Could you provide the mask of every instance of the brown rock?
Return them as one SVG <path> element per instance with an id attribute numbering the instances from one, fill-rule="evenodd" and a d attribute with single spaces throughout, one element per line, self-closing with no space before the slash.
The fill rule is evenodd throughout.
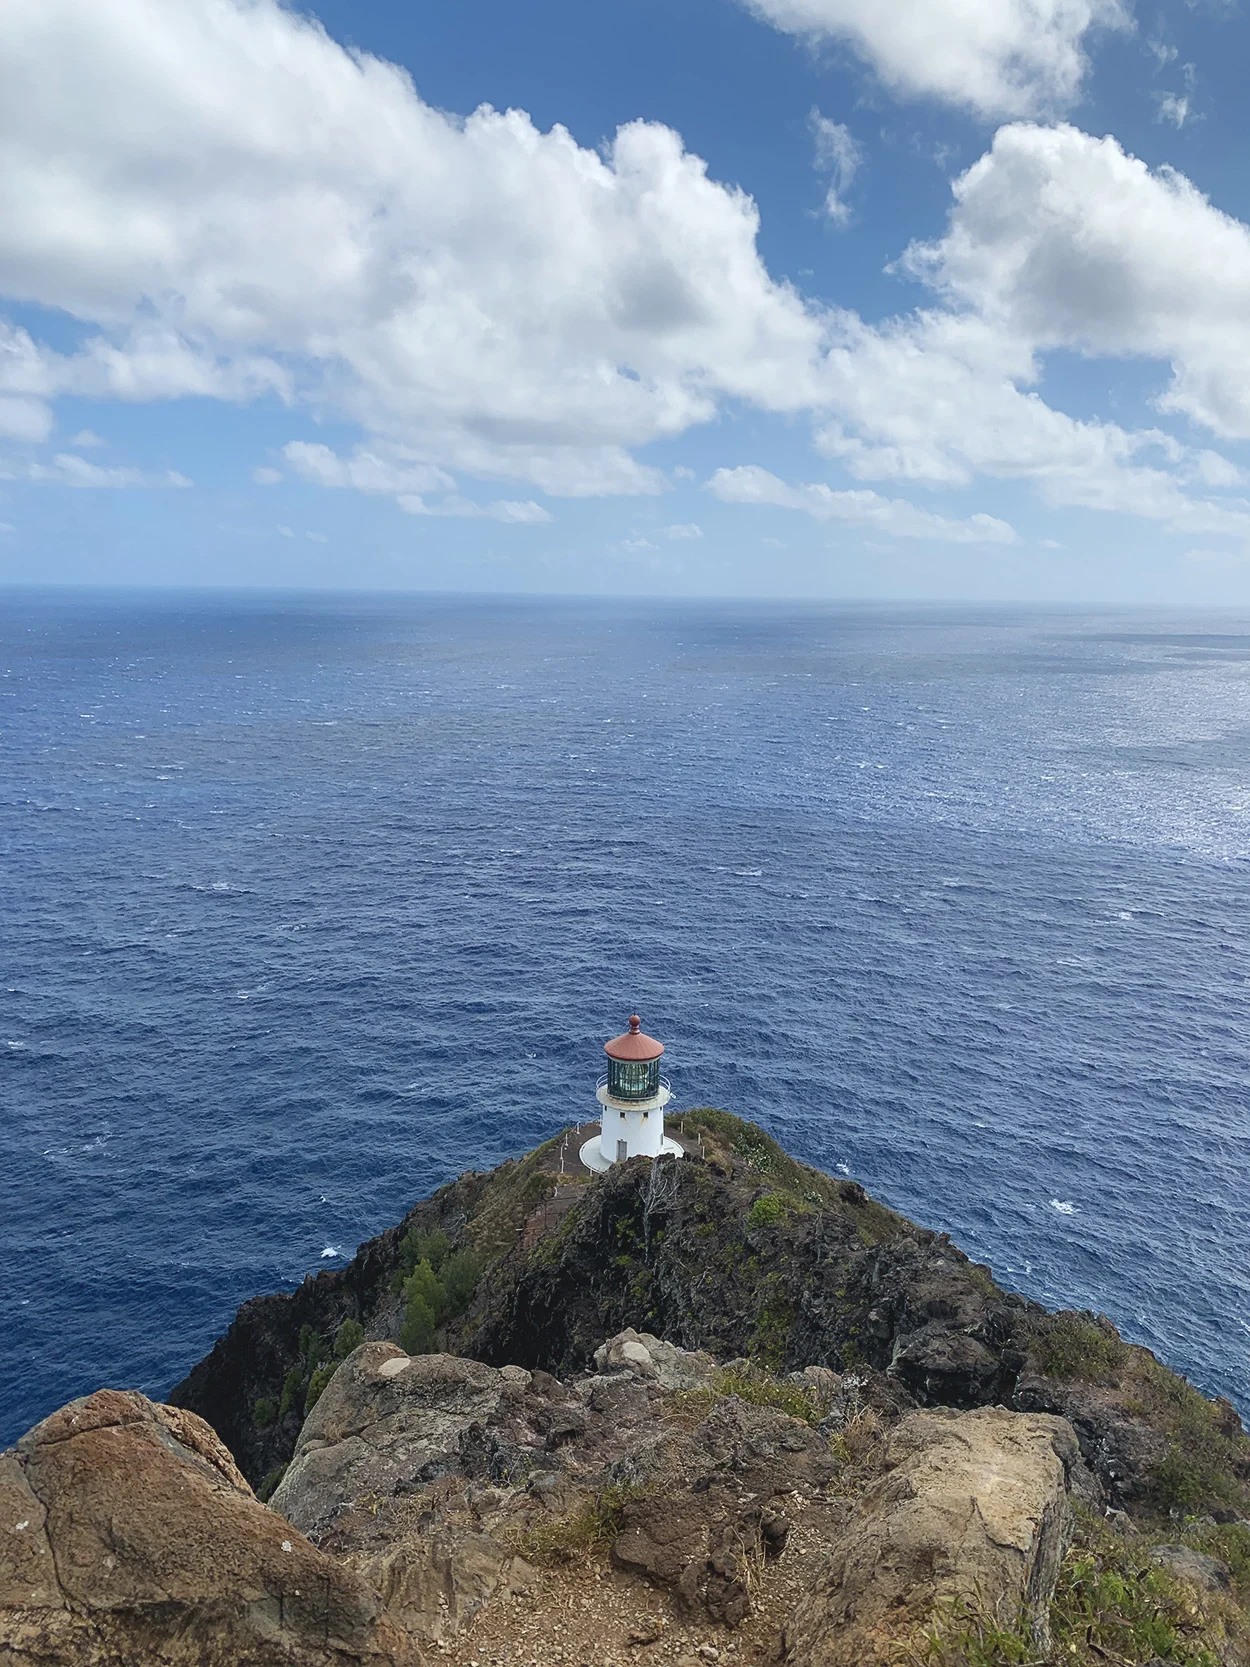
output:
<path id="1" fill-rule="evenodd" d="M 63 1408 L 29 1432 L 0 1462 L 0 1663 L 38 1661 L 41 1667 L 256 1667 L 414 1667 L 420 1660 L 407 1638 L 381 1614 L 381 1600 L 359 1578 L 321 1554 L 276 1514 L 257 1502 L 214 1432 L 194 1414 L 162 1406 L 135 1392 L 102 1391 Z"/>
<path id="2" fill-rule="evenodd" d="M 1055 1447 L 1072 1441 L 1071 1431 L 1058 1419 L 984 1408 L 966 1412 L 929 1411 L 912 1414 L 894 1431 L 888 1446 L 888 1472 L 866 1495 L 815 1591 L 802 1601 L 786 1630 L 787 1660 L 803 1667 L 864 1667 L 897 1659 L 898 1650 L 952 1600 L 1012 1624 L 1022 1612 L 1041 1656 L 1049 1653 L 1048 1606 L 1071 1529 L 1063 1461 Z"/>
<path id="3" fill-rule="evenodd" d="M 344 1504 L 368 1495 L 390 1496 L 401 1486 L 408 1488 L 460 1468 L 461 1455 L 472 1428 L 497 1411 L 511 1386 L 499 1371 L 479 1363 L 446 1355 L 408 1356 L 392 1344 L 377 1342 L 361 1344 L 338 1368 L 305 1423 L 289 1468 L 272 1499 L 273 1508 L 310 1533 L 332 1520 Z"/>
<path id="4" fill-rule="evenodd" d="M 805 1424 L 775 1409 L 751 1406 L 732 1396 L 723 1399 L 692 1433 L 664 1438 L 645 1454 L 637 1466 L 642 1492 L 623 1503 L 624 1529 L 611 1547 L 615 1566 L 671 1591 L 685 1609 L 704 1608 L 713 1618 L 733 1627 L 750 1613 L 749 1560 L 780 1555 L 790 1534 L 788 1517 L 772 1503 L 781 1494 L 819 1489 L 836 1470 L 826 1440 Z"/>

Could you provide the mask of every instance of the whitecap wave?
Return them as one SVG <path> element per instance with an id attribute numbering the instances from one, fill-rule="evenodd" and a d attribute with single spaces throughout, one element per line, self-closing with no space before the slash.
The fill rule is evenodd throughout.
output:
<path id="1" fill-rule="evenodd" d="M 1050 1207 L 1058 1213 L 1067 1216 L 1071 1216 L 1077 1214 L 1077 1208 L 1073 1203 L 1053 1198 L 1050 1201 Z"/>
<path id="2" fill-rule="evenodd" d="M 331 1259 L 341 1257 L 343 1254 L 341 1247 L 330 1245 L 323 1249 L 321 1253 L 321 1259 Z"/>

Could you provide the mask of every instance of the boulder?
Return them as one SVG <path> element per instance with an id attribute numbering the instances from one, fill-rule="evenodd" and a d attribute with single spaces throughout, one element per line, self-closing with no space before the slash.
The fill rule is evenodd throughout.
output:
<path id="1" fill-rule="evenodd" d="M 596 1350 L 593 1357 L 596 1373 L 603 1374 L 621 1372 L 657 1382 L 664 1391 L 691 1390 L 709 1386 L 721 1371 L 716 1361 L 706 1352 L 685 1350 L 651 1335 L 628 1328 L 610 1339 Z"/>
<path id="2" fill-rule="evenodd" d="M 622 1506 L 624 1528 L 611 1547 L 615 1566 L 670 1591 L 684 1609 L 704 1608 L 715 1620 L 735 1627 L 750 1613 L 750 1570 L 753 1559 L 779 1556 L 788 1539 L 789 1521 L 780 1505 L 789 1495 L 814 1495 L 830 1481 L 838 1468 L 825 1438 L 810 1426 L 776 1409 L 747 1405 L 732 1395 L 720 1401 L 693 1431 L 663 1437 L 634 1456 L 627 1471 L 636 1488 Z"/>
<path id="3" fill-rule="evenodd" d="M 362 1579 L 321 1553 L 276 1513 L 259 1504 L 213 1430 L 192 1413 L 151 1402 L 139 1393 L 103 1390 L 61 1409 L 28 1432 L 0 1461 L 0 1662 L 37 1662 L 43 1667 L 335 1667 L 418 1667 L 420 1659 L 410 1640 L 382 1613 L 381 1599 Z"/>
<path id="4" fill-rule="evenodd" d="M 361 1345 L 338 1368 L 306 1420 L 292 1460 L 270 1503 L 305 1532 L 323 1532 L 344 1507 L 369 1496 L 389 1497 L 460 1469 L 473 1433 L 498 1410 L 503 1399 L 524 1394 L 525 1383 L 478 1362 L 440 1354 L 410 1357 L 392 1343 L 374 1342 Z"/>
<path id="5" fill-rule="evenodd" d="M 1028 1371 L 1020 1376 L 1010 1403 L 1021 1411 L 1051 1413 L 1065 1419 L 1075 1431 L 1084 1459 L 1114 1506 L 1139 1502 L 1149 1496 L 1157 1468 L 1167 1453 L 1166 1436 L 1146 1420 L 1123 1390 L 1117 1387 L 1061 1380 Z"/>
<path id="6" fill-rule="evenodd" d="M 1216 1593 L 1229 1591 L 1232 1586 L 1231 1570 L 1225 1562 L 1183 1544 L 1166 1544 L 1153 1547 L 1150 1552 L 1150 1560 L 1168 1573 L 1207 1592 Z"/>
<path id="7" fill-rule="evenodd" d="M 947 1605 L 962 1605 L 1011 1625 L 1022 1617 L 1041 1657 L 1049 1654 L 1048 1608 L 1072 1526 L 1061 1449 L 1075 1450 L 1073 1432 L 1060 1419 L 983 1408 L 965 1412 L 924 1411 L 911 1414 L 892 1432 L 887 1449 L 887 1473 L 867 1491 L 815 1589 L 801 1601 L 785 1631 L 786 1659 L 803 1667 L 864 1667 L 896 1660 Z"/>

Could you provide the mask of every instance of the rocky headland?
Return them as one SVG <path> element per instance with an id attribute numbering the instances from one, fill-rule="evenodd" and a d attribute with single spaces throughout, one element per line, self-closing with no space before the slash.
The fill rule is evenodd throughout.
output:
<path id="1" fill-rule="evenodd" d="M 1049 1312 L 1001 1288 L 945 1238 L 894 1215 L 858 1187 L 796 1163 L 754 1125 L 708 1110 L 686 1115 L 687 1159 L 633 1160 L 596 1179 L 570 1174 L 566 1135 L 488 1174 L 462 1175 L 335 1271 L 243 1306 L 224 1337 L 161 1406 L 136 1393 L 103 1389 L 47 1418 L 0 1459 L 0 1664 L 244 1664 L 248 1667 L 447 1662 L 449 1667 L 701 1667 L 1052 1663 L 1250 1664 L 1250 1443 L 1231 1404 L 1208 1399 L 1097 1315 Z"/>

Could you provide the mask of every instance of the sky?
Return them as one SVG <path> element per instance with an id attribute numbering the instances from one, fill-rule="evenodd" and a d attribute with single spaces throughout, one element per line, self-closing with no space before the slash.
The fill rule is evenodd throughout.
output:
<path id="1" fill-rule="evenodd" d="M 253 0 L 6 0 L 0 15 L 0 583 L 1228 604 L 1250 603 L 1250 107 L 1243 93 L 1250 18 L 1219 0 L 529 0 L 327 0 L 311 9 Z"/>

